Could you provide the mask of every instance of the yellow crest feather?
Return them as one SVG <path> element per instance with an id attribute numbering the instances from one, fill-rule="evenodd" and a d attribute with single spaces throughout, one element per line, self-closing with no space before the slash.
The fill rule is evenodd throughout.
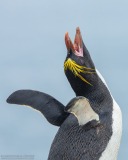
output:
<path id="1" fill-rule="evenodd" d="M 84 67 L 86 66 L 81 66 L 76 63 L 76 62 L 69 58 L 65 61 L 64 65 L 64 69 L 66 72 L 67 69 L 71 70 L 74 75 L 78 77 L 83 81 L 92 86 L 92 84 L 85 79 L 80 73 L 91 74 L 96 73 L 95 70 L 95 69 Z"/>

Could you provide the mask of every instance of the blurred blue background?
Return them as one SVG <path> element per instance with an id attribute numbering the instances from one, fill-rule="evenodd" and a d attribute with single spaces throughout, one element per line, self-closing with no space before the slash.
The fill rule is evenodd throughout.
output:
<path id="1" fill-rule="evenodd" d="M 52 1 L 48 0 L 4 0 L 0 2 L 0 74 L 1 72 L 0 81 L 0 155 L 34 155 L 36 160 L 46 160 L 49 152 L 50 146 L 58 128 L 49 124 L 41 114 L 27 107 L 15 105 L 10 105 L 6 103 L 6 98 L 14 91 L 20 89 L 32 89 L 42 91 L 50 94 L 65 104 L 72 98 L 75 96 L 63 72 L 63 63 L 67 53 L 64 42 L 64 35 L 67 30 L 73 40 L 75 33 L 75 27 L 80 26 L 85 44 L 90 52 L 96 66 L 104 77 L 113 95 L 120 106 L 123 114 L 123 132 L 121 145 L 119 153 L 119 160 L 126 160 L 128 156 L 128 132 L 127 117 L 128 111 L 127 107 L 128 58 L 128 0 L 100 0 L 96 1 L 92 0 L 83 0 L 79 1 L 75 0 L 66 0 L 62 1 L 56 0 Z"/>

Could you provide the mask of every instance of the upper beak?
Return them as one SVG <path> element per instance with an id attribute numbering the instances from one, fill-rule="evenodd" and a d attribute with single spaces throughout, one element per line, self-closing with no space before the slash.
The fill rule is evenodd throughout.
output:
<path id="1" fill-rule="evenodd" d="M 82 49 L 83 51 L 83 45 L 81 33 L 79 27 L 78 28 L 77 26 L 76 31 L 74 42 L 74 45 L 72 42 L 68 34 L 68 32 L 66 32 L 65 37 L 65 42 L 68 52 L 70 52 L 70 50 L 74 53 L 79 56 L 79 55 L 81 51 Z M 82 56 L 81 54 L 80 56 Z"/>

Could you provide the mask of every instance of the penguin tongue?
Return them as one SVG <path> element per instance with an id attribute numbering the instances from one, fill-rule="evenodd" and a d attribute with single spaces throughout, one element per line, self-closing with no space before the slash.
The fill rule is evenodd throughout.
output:
<path id="1" fill-rule="evenodd" d="M 65 43 L 68 51 L 70 52 L 70 48 L 76 56 L 80 56 L 83 57 L 83 49 L 82 38 L 79 27 L 76 28 L 76 33 L 74 41 L 74 45 L 72 42 L 68 34 L 68 31 L 65 35 Z"/>

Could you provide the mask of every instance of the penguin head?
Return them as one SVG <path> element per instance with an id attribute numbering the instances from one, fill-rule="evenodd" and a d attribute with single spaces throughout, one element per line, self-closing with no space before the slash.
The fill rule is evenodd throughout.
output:
<path id="1" fill-rule="evenodd" d="M 74 45 L 72 42 L 68 34 L 68 31 L 65 35 L 65 42 L 67 49 L 67 54 L 66 59 L 64 63 L 64 70 L 68 80 L 76 94 L 76 95 L 81 96 L 86 95 L 82 93 L 85 89 L 85 87 L 87 92 L 93 90 L 97 84 L 98 80 L 98 77 L 95 68 L 94 64 L 90 56 L 88 51 L 83 42 L 80 30 L 79 28 L 76 28 L 76 33 L 74 41 Z"/>

